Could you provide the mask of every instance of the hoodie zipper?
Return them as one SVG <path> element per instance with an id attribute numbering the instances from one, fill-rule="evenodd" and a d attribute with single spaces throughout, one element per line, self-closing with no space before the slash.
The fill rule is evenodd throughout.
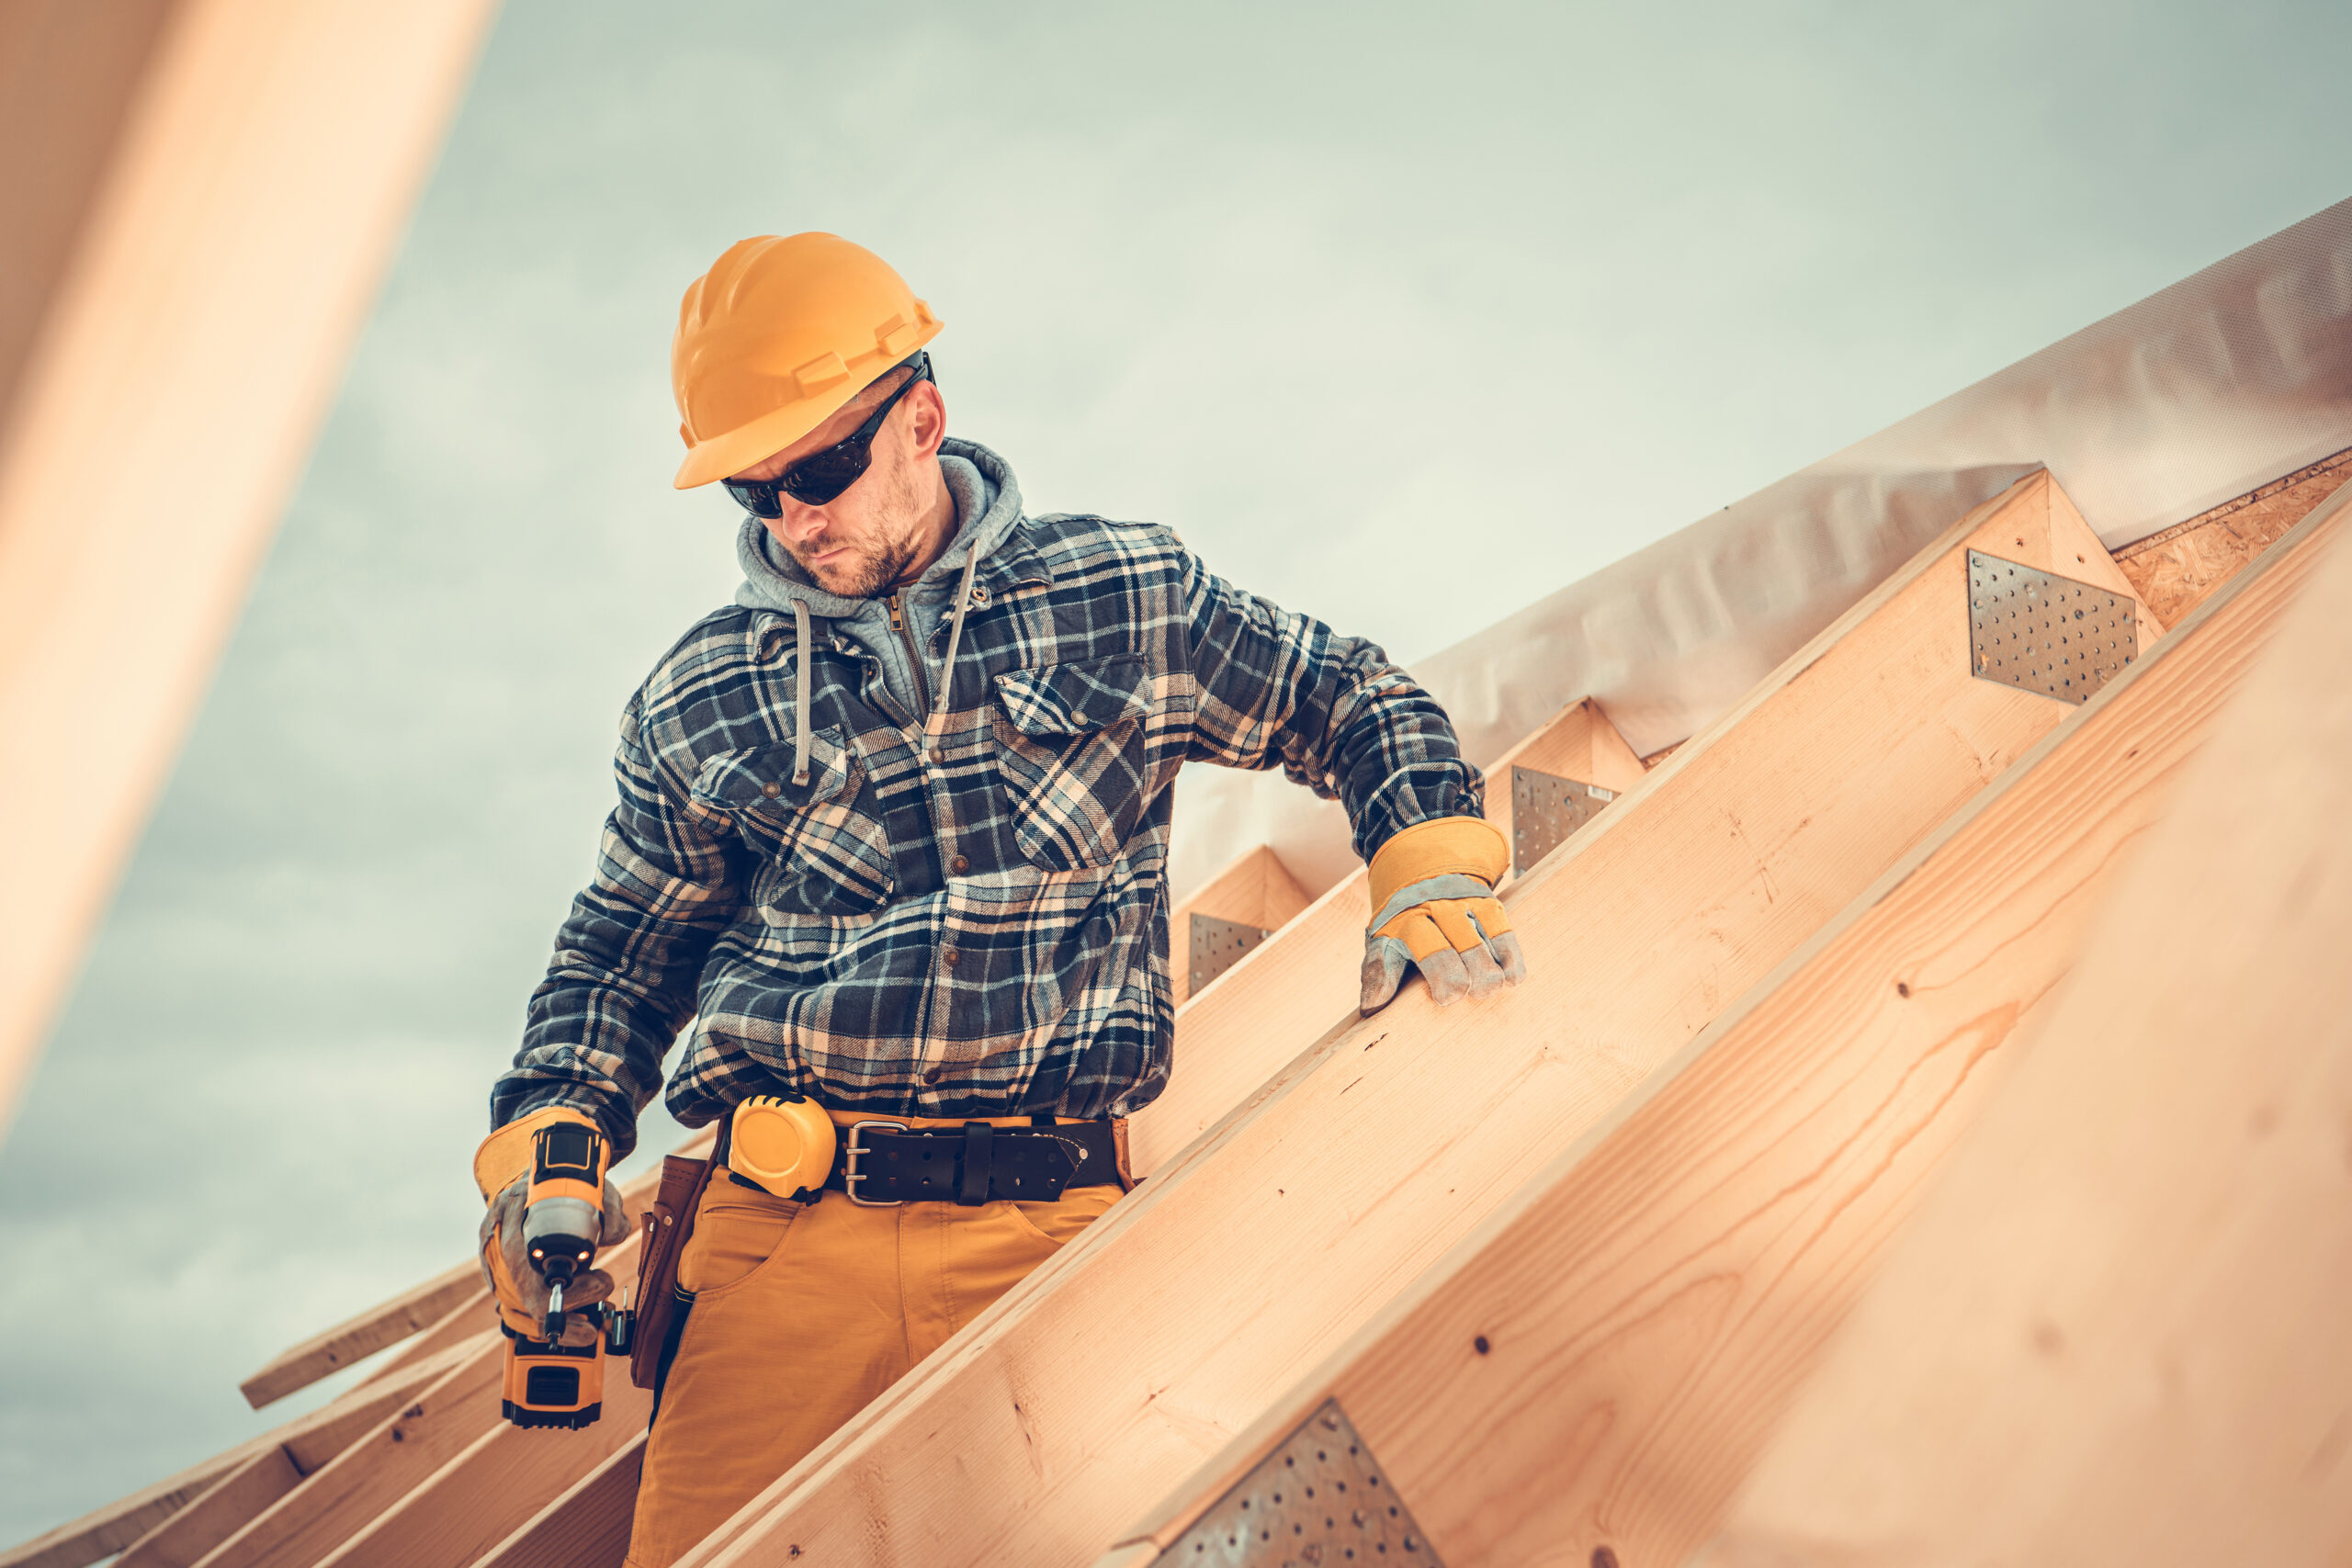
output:
<path id="1" fill-rule="evenodd" d="M 918 729 L 927 724 L 932 705 L 921 654 L 903 614 L 899 595 L 893 593 L 886 599 L 891 629 L 899 635 L 907 652 L 918 701 L 915 719 Z"/>

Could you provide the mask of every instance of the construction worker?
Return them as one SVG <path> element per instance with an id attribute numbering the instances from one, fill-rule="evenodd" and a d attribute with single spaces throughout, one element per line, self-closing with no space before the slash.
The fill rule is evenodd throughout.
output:
<path id="1" fill-rule="evenodd" d="M 1186 761 L 1272 768 L 1344 805 L 1373 880 L 1362 1006 L 1381 1007 L 1415 967 L 1442 1003 L 1516 981 L 1524 963 L 1493 890 L 1509 860 L 1443 711 L 1377 648 L 1246 593 L 1209 573 L 1166 528 L 1081 515 L 1029 516 L 1007 462 L 981 445 L 952 438 L 926 348 L 943 324 L 879 257 L 834 235 L 808 233 L 735 244 L 685 293 L 672 355 L 687 488 L 721 480 L 743 508 L 736 603 L 692 626 L 628 702 L 619 728 L 617 793 L 594 879 L 573 903 L 511 1070 L 498 1080 L 477 1177 L 491 1205 L 482 1238 L 504 1308 L 531 1322 L 544 1294 L 521 1262 L 519 1181 L 532 1132 L 558 1120 L 592 1123 L 625 1154 L 673 1039 L 695 1020 L 666 1102 L 690 1126 L 730 1117 L 757 1097 L 802 1096 L 839 1130 L 831 1168 L 781 1194 L 729 1168 L 724 1140 L 676 1270 L 681 1303 L 647 1448 L 628 1563 L 669 1564 L 1103 1212 L 1125 1189 L 1121 1120 L 1157 1097 L 1172 1066 L 1166 872 L 1174 783 Z M 605 1242 L 620 1239 L 620 1206 L 608 1186 Z M 583 1304 L 610 1289 L 600 1274 L 571 1297 Z"/>

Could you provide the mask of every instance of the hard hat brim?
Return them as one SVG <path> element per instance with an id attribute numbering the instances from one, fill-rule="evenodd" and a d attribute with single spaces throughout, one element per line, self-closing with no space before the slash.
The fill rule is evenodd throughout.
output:
<path id="1" fill-rule="evenodd" d="M 749 468 L 806 436 L 884 375 L 931 342 L 945 323 L 933 321 L 900 352 L 862 379 L 854 378 L 816 395 L 787 403 L 741 425 L 693 445 L 673 479 L 673 489 L 684 490 L 701 487 Z"/>

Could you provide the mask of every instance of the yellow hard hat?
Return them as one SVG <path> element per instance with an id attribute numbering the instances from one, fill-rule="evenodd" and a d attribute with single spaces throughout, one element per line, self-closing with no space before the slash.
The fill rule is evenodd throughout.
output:
<path id="1" fill-rule="evenodd" d="M 688 454 L 673 481 L 678 490 L 700 486 L 748 468 L 808 434 L 881 375 L 933 339 L 944 324 L 888 264 L 864 248 L 832 234 L 813 232 L 748 239 L 730 247 L 684 294 L 673 350 L 673 388 Z"/>

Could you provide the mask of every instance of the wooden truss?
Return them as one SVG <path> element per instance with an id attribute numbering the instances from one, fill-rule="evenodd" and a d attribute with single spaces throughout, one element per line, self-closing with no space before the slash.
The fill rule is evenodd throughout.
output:
<path id="1" fill-rule="evenodd" d="M 2000 1083 L 2106 900 L 2112 874 L 2149 831 L 2313 566 L 2318 540 L 2338 534 L 2336 510 L 2311 520 L 2030 750 L 1717 1020 L 1206 1467 L 1122 1543 L 1120 1564 L 1193 1562 L 1197 1540 L 1217 1545 L 1284 1525 L 1267 1465 L 1335 1402 L 1396 1502 L 1449 1562 L 1679 1562 L 1705 1536 L 1940 1158 Z"/>
<path id="2" fill-rule="evenodd" d="M 978 1562 L 1180 1561 L 1264 1457 L 1329 1417 L 1369 1450 L 1420 1544 L 1455 1564 L 1563 1551 L 1573 1562 L 1676 1560 L 1713 1533 L 1759 1452 L 1768 1458 L 1717 1546 L 1724 1563 L 1799 1561 L 1815 1515 L 1854 1522 L 1834 1561 L 1892 1560 L 1868 1510 L 1820 1513 L 1867 1454 L 1903 1461 L 1919 1529 L 1957 1529 L 1967 1488 L 1943 1485 L 1925 1448 L 1884 1442 L 1877 1391 L 1904 1391 L 1907 1421 L 1957 1397 L 1912 1325 L 1939 1316 L 1933 1262 L 1889 1271 L 1856 1327 L 1884 1320 L 1872 1357 L 1781 1420 L 1945 1151 L 1988 1099 L 2053 1000 L 2121 860 L 2169 823 L 2165 802 L 2336 524 L 2333 511 L 2285 530 L 2346 473 L 2325 462 L 2113 562 L 2049 476 L 2037 473 L 1962 521 L 1713 724 L 1645 771 L 1594 704 L 1574 704 L 1489 770 L 1489 815 L 1517 840 L 1531 804 L 1568 835 L 1504 889 L 1532 960 L 1529 984 L 1485 1007 L 1436 1010 L 1416 987 L 1373 1021 L 1353 1017 L 1365 898 L 1360 874 L 1310 901 L 1270 848 L 1246 854 L 1175 911 L 1179 956 L 1193 913 L 1261 933 L 1179 1010 L 1176 1082 L 1132 1130 L 1142 1188 L 758 1500 L 689 1561 Z M 75 1568 L 116 1551 L 128 1564 L 619 1564 L 642 1451 L 643 1398 L 615 1369 L 603 1422 L 580 1433 L 515 1431 L 497 1417 L 495 1331 L 469 1262 L 285 1354 L 243 1385 L 257 1406 L 374 1356 L 358 1383 L 324 1409 L 6 1555 L 0 1568 Z M 2138 656 L 2082 707 L 1977 676 L 1969 654 L 1969 551 L 2067 577 L 2127 601 Z M 1959 1254 L 1996 1245 L 1985 1203 L 1930 1209 L 1915 1230 Z M 2183 616 L 2167 639 L 2144 603 L 2160 596 Z M 2007 1455 L 1990 1426 L 1979 1462 L 1992 1476 Z M 606 1261 L 628 1279 L 633 1242 Z"/>

